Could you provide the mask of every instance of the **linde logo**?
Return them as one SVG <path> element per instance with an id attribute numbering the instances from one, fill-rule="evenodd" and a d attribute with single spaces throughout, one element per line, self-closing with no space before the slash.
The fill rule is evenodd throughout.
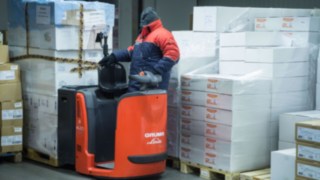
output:
<path id="1" fill-rule="evenodd" d="M 150 133 L 145 133 L 144 137 L 145 135 L 145 138 L 152 138 L 164 136 L 164 132 L 152 132 Z"/>

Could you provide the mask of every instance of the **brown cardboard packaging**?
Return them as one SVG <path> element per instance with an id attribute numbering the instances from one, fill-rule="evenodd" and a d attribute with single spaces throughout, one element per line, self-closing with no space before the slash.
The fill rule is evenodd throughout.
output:
<path id="1" fill-rule="evenodd" d="M 295 175 L 296 179 L 304 180 L 311 179 L 318 179 L 319 177 L 320 167 L 320 163 L 315 162 L 311 161 L 296 160 L 296 170 Z"/>
<path id="2" fill-rule="evenodd" d="M 16 64 L 7 63 L 5 64 L 0 64 L 0 83 L 7 83 L 20 82 L 20 70 L 18 65 Z"/>
<path id="3" fill-rule="evenodd" d="M 307 121 L 296 123 L 296 128 L 295 133 L 297 143 L 298 141 L 303 142 L 312 143 L 320 145 L 320 120 L 310 120 L 312 121 Z"/>
<path id="4" fill-rule="evenodd" d="M 7 101 L 19 100 L 22 99 L 21 87 L 21 83 L 19 82 L 15 83 L 11 83 L 3 84 L 0 83 L 0 102 Z"/>
<path id="5" fill-rule="evenodd" d="M 23 124 L 23 112 L 22 101 L 18 100 L 19 101 L 12 101 L 0 102 L 0 127 L 3 126 L 22 126 Z"/>
<path id="6" fill-rule="evenodd" d="M 0 64 L 3 64 L 9 62 L 9 53 L 8 46 L 6 45 L 0 45 Z"/>
<path id="7" fill-rule="evenodd" d="M 13 152 L 22 151 L 22 127 L 16 126 L 3 126 L 5 127 L 1 127 L 0 132 L 1 137 L 0 142 L 1 143 L 0 150 L 1 153 L 8 152 Z"/>

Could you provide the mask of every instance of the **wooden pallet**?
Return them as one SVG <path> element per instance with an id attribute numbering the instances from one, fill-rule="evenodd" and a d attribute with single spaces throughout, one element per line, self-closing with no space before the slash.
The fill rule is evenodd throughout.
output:
<path id="1" fill-rule="evenodd" d="M 180 160 L 178 158 L 169 156 L 167 159 L 166 164 L 168 167 L 172 167 L 172 168 L 180 170 Z"/>
<path id="2" fill-rule="evenodd" d="M 0 153 L 1 160 L 2 159 L 7 160 L 11 162 L 18 163 L 22 162 L 22 153 L 20 152 L 9 152 L 5 153 Z"/>
<path id="3" fill-rule="evenodd" d="M 239 180 L 240 176 L 240 173 L 231 173 L 229 172 L 216 169 L 201 165 L 196 163 L 181 161 L 180 170 L 182 173 L 191 174 L 191 173 L 199 175 L 201 178 L 206 179 L 214 179 L 233 180 Z"/>
<path id="4" fill-rule="evenodd" d="M 250 172 L 241 173 L 240 176 L 240 180 L 269 180 L 271 179 L 270 170 L 271 169 L 261 169 L 263 170 L 259 170 Z"/>
<path id="5" fill-rule="evenodd" d="M 45 164 L 55 167 L 58 167 L 59 166 L 58 159 L 55 158 L 45 154 L 37 151 L 33 149 L 29 148 L 27 148 L 26 150 L 25 148 L 25 153 L 27 158 L 32 160 L 35 161 Z"/>

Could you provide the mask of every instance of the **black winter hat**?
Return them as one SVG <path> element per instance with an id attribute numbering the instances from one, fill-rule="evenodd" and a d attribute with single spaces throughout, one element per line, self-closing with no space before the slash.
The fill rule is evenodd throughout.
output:
<path id="1" fill-rule="evenodd" d="M 147 25 L 151 23 L 160 18 L 156 12 L 152 7 L 149 7 L 145 8 L 141 14 L 140 19 L 140 26 L 142 29 L 142 27 Z"/>

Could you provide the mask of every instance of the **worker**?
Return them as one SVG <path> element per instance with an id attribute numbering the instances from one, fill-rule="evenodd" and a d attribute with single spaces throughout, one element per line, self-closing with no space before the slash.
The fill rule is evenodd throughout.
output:
<path id="1" fill-rule="evenodd" d="M 127 50 L 117 50 L 112 53 L 107 57 L 103 59 L 98 63 L 101 65 L 106 65 L 111 64 L 117 62 L 131 62 L 130 71 L 130 75 L 143 75 L 144 71 L 148 71 L 156 75 L 156 74 L 161 75 L 163 81 L 159 84 L 159 88 L 162 89 L 167 90 L 168 88 L 171 70 L 174 65 L 178 62 L 180 54 L 179 49 L 175 40 L 171 32 L 164 28 L 160 19 L 157 13 L 151 7 L 147 7 L 141 14 L 140 21 L 140 25 L 141 31 L 136 40 L 134 45 L 127 48 Z M 141 84 L 134 80 L 129 80 L 128 92 L 139 91 Z"/>

